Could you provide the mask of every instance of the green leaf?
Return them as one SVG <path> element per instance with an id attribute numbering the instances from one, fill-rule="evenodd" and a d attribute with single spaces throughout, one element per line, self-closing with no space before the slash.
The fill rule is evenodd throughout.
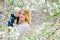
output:
<path id="1" fill-rule="evenodd" d="M 8 1 L 12 6 L 14 4 L 14 0 L 8 0 Z"/>

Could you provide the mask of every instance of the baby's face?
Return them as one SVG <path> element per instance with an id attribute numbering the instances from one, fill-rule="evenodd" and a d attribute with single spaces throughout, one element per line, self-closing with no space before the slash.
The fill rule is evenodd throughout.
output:
<path id="1" fill-rule="evenodd" d="M 17 11 L 14 11 L 14 16 L 17 17 L 19 16 L 19 10 L 15 10 Z"/>

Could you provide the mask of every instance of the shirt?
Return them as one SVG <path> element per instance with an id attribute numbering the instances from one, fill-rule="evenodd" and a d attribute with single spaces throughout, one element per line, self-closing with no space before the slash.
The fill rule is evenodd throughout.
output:
<path id="1" fill-rule="evenodd" d="M 23 23 L 15 26 L 16 30 L 21 34 L 24 34 L 28 32 L 30 28 L 28 23 L 26 22 Z"/>

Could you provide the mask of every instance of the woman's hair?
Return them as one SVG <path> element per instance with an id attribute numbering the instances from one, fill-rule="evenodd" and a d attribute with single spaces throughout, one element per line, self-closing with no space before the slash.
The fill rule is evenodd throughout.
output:
<path id="1" fill-rule="evenodd" d="M 25 8 L 24 10 L 23 8 L 25 19 L 30 25 L 31 22 L 31 17 L 30 10 L 27 8 Z"/>

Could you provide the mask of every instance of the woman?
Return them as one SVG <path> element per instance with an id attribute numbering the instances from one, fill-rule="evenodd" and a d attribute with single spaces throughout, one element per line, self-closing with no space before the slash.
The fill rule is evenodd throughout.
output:
<path id="1" fill-rule="evenodd" d="M 30 11 L 27 7 L 26 9 L 20 11 L 19 16 L 19 21 L 17 26 L 15 27 L 17 31 L 21 34 L 24 34 L 28 32 L 30 28 L 29 25 L 31 21 L 30 20 Z"/>
<path id="2" fill-rule="evenodd" d="M 20 33 L 18 40 L 23 40 L 23 35 L 27 33 L 30 29 L 29 25 L 31 21 L 30 20 L 30 13 L 29 9 L 26 8 L 26 9 L 20 11 L 19 16 L 19 20 L 18 25 L 15 26 L 16 29 L 18 33 Z"/>

